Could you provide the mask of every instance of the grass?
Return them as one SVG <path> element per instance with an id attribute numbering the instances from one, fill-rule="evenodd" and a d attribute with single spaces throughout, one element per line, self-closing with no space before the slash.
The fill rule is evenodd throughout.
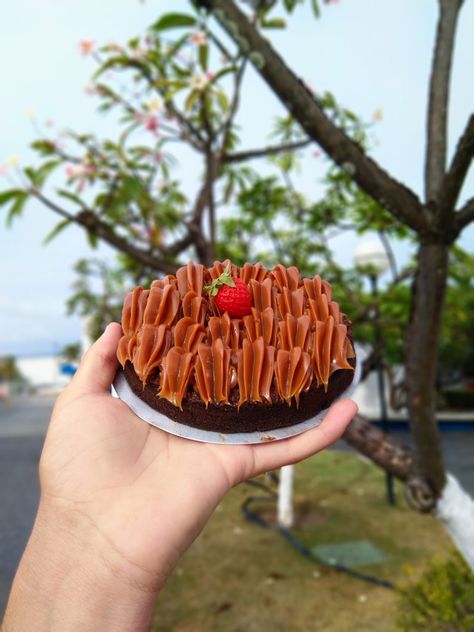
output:
<path id="1" fill-rule="evenodd" d="M 240 512 L 240 505 L 247 496 L 259 494 L 254 488 L 241 484 L 226 497 L 200 536 L 182 559 L 159 597 L 151 629 L 155 632 L 265 632 L 322 630 L 329 632 L 356 630 L 389 632 L 393 630 L 398 601 L 396 593 L 319 566 L 302 556 L 274 531 L 262 529 L 246 521 Z M 396 487 L 398 505 L 393 509 L 386 504 L 384 489 L 384 473 L 357 455 L 330 450 L 296 466 L 295 497 L 297 524 L 293 533 L 308 546 L 355 540 L 369 540 L 388 555 L 386 561 L 377 565 L 358 567 L 361 571 L 396 582 L 405 579 L 404 569 L 407 565 L 421 569 L 433 554 L 449 547 L 449 541 L 439 523 L 430 516 L 417 514 L 405 505 L 401 486 Z M 272 511 L 262 503 L 261 508 L 270 520 Z"/>

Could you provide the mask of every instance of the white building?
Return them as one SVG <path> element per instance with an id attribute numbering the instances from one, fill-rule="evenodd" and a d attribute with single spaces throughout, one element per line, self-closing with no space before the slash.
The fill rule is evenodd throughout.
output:
<path id="1" fill-rule="evenodd" d="M 71 376 L 63 371 L 64 362 L 59 356 L 44 355 L 46 356 L 16 357 L 16 364 L 19 371 L 28 382 L 30 386 L 37 390 L 46 391 L 59 391 L 70 382 Z"/>

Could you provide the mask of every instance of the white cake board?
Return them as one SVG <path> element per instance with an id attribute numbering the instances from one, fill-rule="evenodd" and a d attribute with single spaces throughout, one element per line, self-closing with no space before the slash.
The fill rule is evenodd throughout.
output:
<path id="1" fill-rule="evenodd" d="M 156 411 L 134 394 L 125 377 L 123 370 L 119 369 L 115 378 L 113 386 L 119 398 L 126 403 L 139 418 L 171 434 L 184 438 L 202 442 L 221 444 L 255 444 L 284 439 L 301 433 L 319 425 L 326 414 L 328 409 L 323 410 L 313 417 L 302 422 L 288 427 L 262 432 L 232 433 L 222 433 L 198 429 L 175 421 Z M 352 383 L 336 400 L 350 398 L 361 377 L 363 358 L 363 353 L 356 349 L 357 357 L 357 362 Z"/>

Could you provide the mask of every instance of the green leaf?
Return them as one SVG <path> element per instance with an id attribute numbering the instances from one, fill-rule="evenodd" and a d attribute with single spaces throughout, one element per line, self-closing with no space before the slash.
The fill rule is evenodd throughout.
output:
<path id="1" fill-rule="evenodd" d="M 198 51 L 198 55 L 199 61 L 201 68 L 206 72 L 208 68 L 209 48 L 207 44 L 204 45 L 200 45 Z"/>
<path id="2" fill-rule="evenodd" d="M 218 71 L 210 81 L 209 83 L 212 84 L 216 83 L 217 81 L 227 74 L 234 72 L 234 74 L 237 70 L 237 66 L 229 66 L 227 67 L 222 69 Z"/>
<path id="3" fill-rule="evenodd" d="M 281 29 L 286 27 L 286 22 L 284 19 L 280 18 L 273 18 L 269 20 L 263 20 L 261 24 L 262 29 L 263 28 L 272 29 Z"/>
<path id="4" fill-rule="evenodd" d="M 137 59 L 131 58 L 124 55 L 121 55 L 110 58 L 103 64 L 99 68 L 92 76 L 92 81 L 94 81 L 101 75 L 108 70 L 117 66 L 124 68 L 135 68 L 139 70 L 143 76 L 150 80 L 150 71 L 146 63 Z"/>
<path id="5" fill-rule="evenodd" d="M 44 163 L 40 168 L 36 170 L 35 176 L 35 180 L 34 184 L 39 188 L 42 187 L 47 178 L 53 170 L 61 164 L 61 160 L 55 160 Z"/>
<path id="6" fill-rule="evenodd" d="M 86 233 L 89 244 L 93 249 L 97 249 L 98 245 L 98 240 L 97 236 L 93 233 L 89 231 L 86 232 Z"/>
<path id="7" fill-rule="evenodd" d="M 188 34 L 185 34 L 178 39 L 174 44 L 170 46 L 165 55 L 165 58 L 169 60 L 174 59 L 176 55 L 183 46 L 189 42 Z"/>
<path id="8" fill-rule="evenodd" d="M 230 278 L 228 278 L 222 277 L 221 279 L 220 277 L 220 282 L 225 285 L 227 285 L 231 287 L 235 287 L 236 285 L 234 281 Z"/>
<path id="9" fill-rule="evenodd" d="M 84 203 L 83 202 L 79 196 L 69 191 L 65 190 L 61 190 L 57 191 L 58 195 L 69 200 L 74 202 L 80 206 L 85 207 Z"/>
<path id="10" fill-rule="evenodd" d="M 57 224 L 48 234 L 44 239 L 42 243 L 45 245 L 49 244 L 61 231 L 69 225 L 71 224 L 71 220 L 66 218 Z"/>
<path id="11" fill-rule="evenodd" d="M 22 189 L 9 189 L 11 190 L 7 190 L 0 193 L 0 206 L 4 205 L 18 197 L 23 196 L 26 192 Z"/>
<path id="12" fill-rule="evenodd" d="M 23 191 L 22 190 L 21 195 L 17 195 L 16 200 L 10 209 L 7 215 L 6 222 L 7 227 L 11 227 L 14 218 L 20 216 L 23 210 L 25 204 L 28 199 L 29 195 L 27 192 Z"/>
<path id="13" fill-rule="evenodd" d="M 192 27 L 197 24 L 196 18 L 188 14 L 178 13 L 168 13 L 160 17 L 158 21 L 153 24 L 151 28 L 154 30 L 161 31 L 174 28 Z"/>
<path id="14" fill-rule="evenodd" d="M 130 49 L 135 50 L 138 48 L 140 40 L 139 37 L 136 37 L 129 40 L 128 45 Z"/>
<path id="15" fill-rule="evenodd" d="M 296 5 L 298 2 L 298 0 L 284 0 L 284 2 L 283 3 L 286 10 L 291 13 L 294 9 Z"/>
<path id="16" fill-rule="evenodd" d="M 31 148 L 35 150 L 44 156 L 50 155 L 55 153 L 56 149 L 55 143 L 51 141 L 47 140 L 38 140 L 31 143 Z"/>
<path id="17" fill-rule="evenodd" d="M 188 111 L 192 108 L 201 95 L 201 91 L 199 90 L 192 90 L 188 95 L 185 101 L 185 110 Z"/>
<path id="18" fill-rule="evenodd" d="M 311 3 L 314 15 L 319 18 L 320 16 L 320 11 L 319 4 L 318 0 L 311 0 Z"/>
<path id="19" fill-rule="evenodd" d="M 41 188 L 49 175 L 62 161 L 57 160 L 53 160 L 46 163 L 37 169 L 36 170 L 30 167 L 24 168 L 24 173 L 35 187 Z"/>
<path id="20" fill-rule="evenodd" d="M 227 96 L 224 91 L 218 90 L 215 95 L 218 103 L 222 111 L 225 112 L 228 110 L 229 106 L 229 101 Z"/>

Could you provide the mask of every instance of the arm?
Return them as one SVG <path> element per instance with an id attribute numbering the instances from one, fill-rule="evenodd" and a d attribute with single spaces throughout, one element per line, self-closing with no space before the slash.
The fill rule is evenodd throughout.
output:
<path id="1" fill-rule="evenodd" d="M 201 531 L 213 510 L 231 487 L 260 473 L 301 460 L 323 449 L 338 439 L 357 410 L 352 401 L 342 401 L 333 406 L 321 426 L 291 439 L 258 446 L 229 446 L 202 444 L 172 436 L 143 422 L 122 402 L 110 396 L 109 389 L 117 367 L 115 352 L 122 328 L 112 323 L 85 356 L 71 384 L 57 400 L 40 461 L 41 500 L 33 530 L 15 578 L 3 625 L 3 632 L 20 632 L 33 629 L 37 632 L 96 632 L 98 623 L 101 631 L 141 632 L 147 629 L 156 597 L 179 558 Z"/>

